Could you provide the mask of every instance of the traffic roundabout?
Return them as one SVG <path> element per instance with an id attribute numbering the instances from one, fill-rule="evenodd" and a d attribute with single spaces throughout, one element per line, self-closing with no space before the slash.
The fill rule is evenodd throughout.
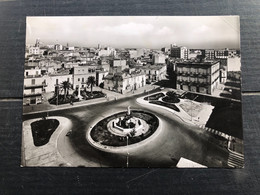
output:
<path id="1" fill-rule="evenodd" d="M 149 112 L 140 110 L 130 110 L 130 107 L 128 107 L 127 111 L 119 112 L 112 115 L 108 116 L 103 119 L 99 120 L 94 126 L 87 131 L 87 140 L 91 145 L 97 149 L 108 152 L 122 152 L 129 149 L 138 147 L 148 142 L 158 134 L 161 127 L 160 119 L 155 115 Z"/>

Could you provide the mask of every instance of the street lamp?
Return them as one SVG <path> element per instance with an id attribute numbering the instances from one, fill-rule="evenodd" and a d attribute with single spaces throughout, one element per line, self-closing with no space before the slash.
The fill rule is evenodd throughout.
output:
<path id="1" fill-rule="evenodd" d="M 127 169 L 129 165 L 129 157 L 128 144 L 128 134 L 127 137 Z"/>
<path id="2" fill-rule="evenodd" d="M 58 106 L 58 102 L 59 90 L 59 86 L 60 85 L 56 84 L 56 95 L 57 97 L 56 102 L 56 106 Z"/>

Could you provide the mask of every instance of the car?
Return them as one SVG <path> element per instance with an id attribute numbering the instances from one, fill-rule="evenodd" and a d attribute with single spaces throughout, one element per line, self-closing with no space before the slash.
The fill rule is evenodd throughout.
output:
<path id="1" fill-rule="evenodd" d="M 69 130 L 66 135 L 66 136 L 70 136 L 72 134 L 72 130 Z"/>
<path id="2" fill-rule="evenodd" d="M 160 90 L 166 89 L 164 87 L 160 87 Z"/>

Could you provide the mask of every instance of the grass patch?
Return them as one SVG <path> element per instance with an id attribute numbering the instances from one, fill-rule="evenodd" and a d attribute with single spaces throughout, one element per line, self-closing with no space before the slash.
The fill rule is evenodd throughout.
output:
<path id="1" fill-rule="evenodd" d="M 159 98 L 166 96 L 162 93 L 158 93 L 153 95 L 152 95 L 144 98 L 144 100 L 148 101 L 149 100 L 159 100 Z"/>
<path id="2" fill-rule="evenodd" d="M 168 103 L 160 101 L 149 101 L 149 103 L 150 103 L 162 106 L 169 108 L 177 112 L 180 112 L 179 108 L 173 104 Z"/>
<path id="3" fill-rule="evenodd" d="M 31 124 L 32 134 L 35 147 L 36 146 L 42 146 L 48 143 L 50 139 L 51 136 L 56 129 L 59 125 L 59 121 L 55 119 L 44 119 L 42 120 L 36 121 L 32 123 Z"/>

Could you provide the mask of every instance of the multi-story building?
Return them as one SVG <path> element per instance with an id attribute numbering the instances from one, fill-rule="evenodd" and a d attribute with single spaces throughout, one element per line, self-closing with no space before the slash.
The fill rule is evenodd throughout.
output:
<path id="1" fill-rule="evenodd" d="M 207 94 L 212 94 L 214 90 L 215 90 L 219 83 L 220 69 L 220 62 L 218 61 L 214 61 L 212 62 L 184 62 L 178 63 L 176 64 L 177 82 L 177 89 L 181 89 L 183 90 L 202 93 Z"/>
<path id="2" fill-rule="evenodd" d="M 145 74 L 140 71 L 141 70 L 129 69 L 127 73 L 126 71 L 115 73 L 109 73 L 104 79 L 104 88 L 110 90 L 118 92 L 124 94 L 128 92 L 133 91 L 137 89 L 146 85 L 146 78 Z"/>
<path id="3" fill-rule="evenodd" d="M 202 56 L 206 58 L 208 60 L 214 60 L 215 58 L 215 50 L 213 49 L 205 49 L 207 50 L 202 50 Z"/>
<path id="4" fill-rule="evenodd" d="M 228 59 L 218 59 L 218 60 L 220 63 L 220 83 L 226 83 L 227 77 L 227 69 L 228 71 L 227 63 Z"/>
<path id="5" fill-rule="evenodd" d="M 30 47 L 29 50 L 29 54 L 32 55 L 32 54 L 35 55 L 39 55 L 40 53 L 40 48 L 38 47 Z"/>
<path id="6" fill-rule="evenodd" d="M 220 59 L 225 59 L 229 57 L 229 49 L 225 48 L 227 49 L 223 49 L 217 50 L 215 52 L 215 58 Z"/>
<path id="7" fill-rule="evenodd" d="M 129 52 L 129 57 L 132 58 L 137 58 L 138 57 L 138 53 L 137 50 L 131 50 L 127 51 Z"/>
<path id="8" fill-rule="evenodd" d="M 170 50 L 170 48 L 164 47 L 160 49 L 162 50 L 161 51 L 167 54 L 169 54 Z"/>
<path id="9" fill-rule="evenodd" d="M 112 65 L 111 63 L 112 67 L 122 67 L 122 69 L 128 68 L 127 63 L 126 65 L 126 60 L 118 59 L 113 59 L 112 61 Z"/>
<path id="10" fill-rule="evenodd" d="M 102 83 L 104 82 L 105 75 L 106 76 L 107 76 L 109 72 L 104 70 L 97 70 L 96 73 L 96 86 L 98 86 Z"/>
<path id="11" fill-rule="evenodd" d="M 151 82 L 155 82 L 159 81 L 163 79 L 165 79 L 166 71 L 167 67 L 166 64 L 161 64 L 157 65 L 148 65 L 140 67 L 137 68 L 140 69 L 146 76 L 146 80 Z"/>
<path id="12" fill-rule="evenodd" d="M 55 90 L 55 86 L 60 85 L 63 83 L 61 82 L 67 81 L 71 84 L 73 84 L 73 79 L 72 74 L 69 74 L 69 72 L 64 72 L 62 73 L 57 73 L 46 75 L 43 76 L 44 81 L 45 85 L 44 90 L 46 92 L 54 92 Z"/>
<path id="13" fill-rule="evenodd" d="M 63 46 L 60 44 L 55 44 L 54 47 L 55 50 L 63 50 Z"/>
<path id="14" fill-rule="evenodd" d="M 229 49 L 228 54 L 230 58 L 231 56 L 231 58 L 236 56 L 237 54 L 237 50 L 233 49 Z"/>
<path id="15" fill-rule="evenodd" d="M 99 57 L 104 56 L 116 56 L 116 50 L 112 48 L 108 47 L 105 48 L 98 51 L 98 56 L 101 56 Z"/>
<path id="16" fill-rule="evenodd" d="M 73 88 L 76 89 L 77 87 L 82 88 L 86 87 L 87 85 L 88 77 L 92 76 L 96 77 L 96 73 L 97 65 L 86 65 L 82 66 L 74 67 L 73 76 Z"/>
<path id="17" fill-rule="evenodd" d="M 25 65 L 24 78 L 24 93 L 23 104 L 25 105 L 38 104 L 42 102 L 42 96 L 43 88 L 45 85 L 44 80 L 41 74 L 41 69 L 38 69 L 34 67 L 26 67 Z"/>
<path id="18" fill-rule="evenodd" d="M 175 58 L 188 59 L 188 49 L 186 47 L 180 46 L 180 47 L 175 45 L 171 45 L 171 57 Z"/>
<path id="19" fill-rule="evenodd" d="M 164 54 L 154 54 L 153 57 L 153 64 L 165 64 L 165 60 L 166 58 Z"/>

